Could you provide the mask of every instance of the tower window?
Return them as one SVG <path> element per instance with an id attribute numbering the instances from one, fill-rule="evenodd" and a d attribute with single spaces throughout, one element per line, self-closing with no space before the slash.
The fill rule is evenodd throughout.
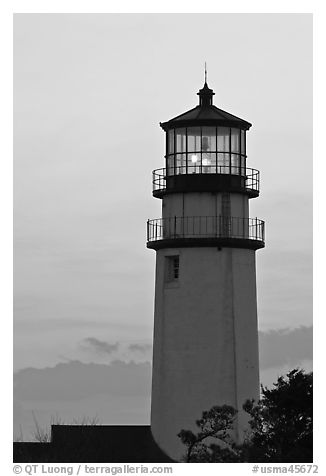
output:
<path id="1" fill-rule="evenodd" d="M 166 268 L 165 266 L 166 272 L 165 274 L 166 282 L 174 282 L 178 280 L 179 278 L 179 257 L 178 255 L 176 256 L 168 256 L 164 259 L 166 259 Z"/>

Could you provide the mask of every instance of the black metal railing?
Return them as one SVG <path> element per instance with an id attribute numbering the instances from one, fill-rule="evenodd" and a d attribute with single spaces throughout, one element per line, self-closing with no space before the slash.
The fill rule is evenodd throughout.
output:
<path id="1" fill-rule="evenodd" d="M 147 225 L 147 242 L 167 239 L 190 238 L 229 238 L 253 240 L 264 242 L 265 238 L 265 222 L 256 218 L 248 218 L 225 216 L 200 216 L 172 217 L 148 220 Z"/>
<path id="2" fill-rule="evenodd" d="M 228 165 L 210 166 L 196 166 L 187 166 L 187 170 L 185 166 L 176 167 L 173 169 L 174 173 L 167 176 L 169 177 L 177 175 L 204 174 L 208 174 L 235 175 L 245 177 L 245 189 L 259 192 L 260 174 L 258 170 L 246 167 L 246 168 L 233 167 Z M 153 176 L 153 192 L 158 191 L 164 191 L 166 188 L 166 183 L 167 175 L 166 168 L 160 168 L 162 169 L 157 169 L 152 172 Z"/>

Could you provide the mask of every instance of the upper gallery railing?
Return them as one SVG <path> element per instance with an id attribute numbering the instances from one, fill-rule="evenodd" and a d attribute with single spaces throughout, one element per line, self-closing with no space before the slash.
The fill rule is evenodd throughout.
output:
<path id="1" fill-rule="evenodd" d="M 258 170 L 246 167 L 245 169 L 241 169 L 241 174 L 238 167 L 233 167 L 228 165 L 210 166 L 189 166 L 187 168 L 183 166 L 173 168 L 174 174 L 167 176 L 166 173 L 166 168 L 157 169 L 153 171 L 153 192 L 162 191 L 166 190 L 166 181 L 168 177 L 181 175 L 202 174 L 219 175 L 217 174 L 226 175 L 235 175 L 245 177 L 245 188 L 249 191 L 259 192 L 259 187 L 260 175 Z"/>

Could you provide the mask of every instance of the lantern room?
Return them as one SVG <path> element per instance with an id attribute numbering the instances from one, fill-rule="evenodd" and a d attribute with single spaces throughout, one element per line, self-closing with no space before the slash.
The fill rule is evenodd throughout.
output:
<path id="1" fill-rule="evenodd" d="M 251 127 L 250 123 L 216 107 L 213 103 L 213 97 L 214 93 L 205 82 L 204 87 L 197 93 L 199 97 L 199 104 L 194 108 L 166 122 L 160 124 L 166 134 L 165 168 L 153 170 L 153 195 L 162 199 L 162 193 L 168 193 L 178 191 L 210 191 L 214 192 L 223 191 L 246 193 L 250 197 L 257 197 L 259 193 L 259 172 L 254 169 L 248 168 L 246 162 L 246 132 Z"/>
<path id="2" fill-rule="evenodd" d="M 236 127 L 195 125 L 197 126 L 181 127 L 174 128 L 167 131 L 167 142 L 166 165 L 167 175 L 212 173 L 241 175 L 245 175 L 246 165 L 246 154 L 245 131 Z"/>
<path id="3" fill-rule="evenodd" d="M 193 109 L 159 125 L 166 131 L 166 171 L 168 175 L 212 173 L 224 174 L 245 175 L 246 165 L 246 131 L 250 128 L 251 124 L 214 106 L 212 97 L 215 93 L 209 88 L 205 82 L 204 87 L 198 92 L 199 98 L 199 105 Z"/>

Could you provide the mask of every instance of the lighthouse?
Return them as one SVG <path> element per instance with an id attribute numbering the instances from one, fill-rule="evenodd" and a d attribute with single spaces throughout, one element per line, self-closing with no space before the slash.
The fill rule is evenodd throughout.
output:
<path id="1" fill-rule="evenodd" d="M 246 135 L 252 124 L 212 105 L 214 93 L 208 86 L 205 77 L 205 83 L 198 93 L 199 103 L 196 107 L 160 125 L 166 136 L 165 167 L 153 171 L 153 196 L 162 201 L 162 217 L 147 221 L 147 247 L 156 251 L 153 361 L 151 417 L 151 430 L 156 443 L 172 459 L 179 462 L 185 450 L 177 435 L 181 429 L 196 429 L 195 422 L 205 411 L 216 405 L 230 404 L 238 411 L 235 423 L 234 439 L 241 443 L 248 428 L 248 417 L 241 407 L 247 399 L 259 400 L 259 371 L 255 256 L 257 250 L 264 247 L 264 221 L 249 216 L 249 200 L 260 196 L 259 170 L 247 167 Z"/>

